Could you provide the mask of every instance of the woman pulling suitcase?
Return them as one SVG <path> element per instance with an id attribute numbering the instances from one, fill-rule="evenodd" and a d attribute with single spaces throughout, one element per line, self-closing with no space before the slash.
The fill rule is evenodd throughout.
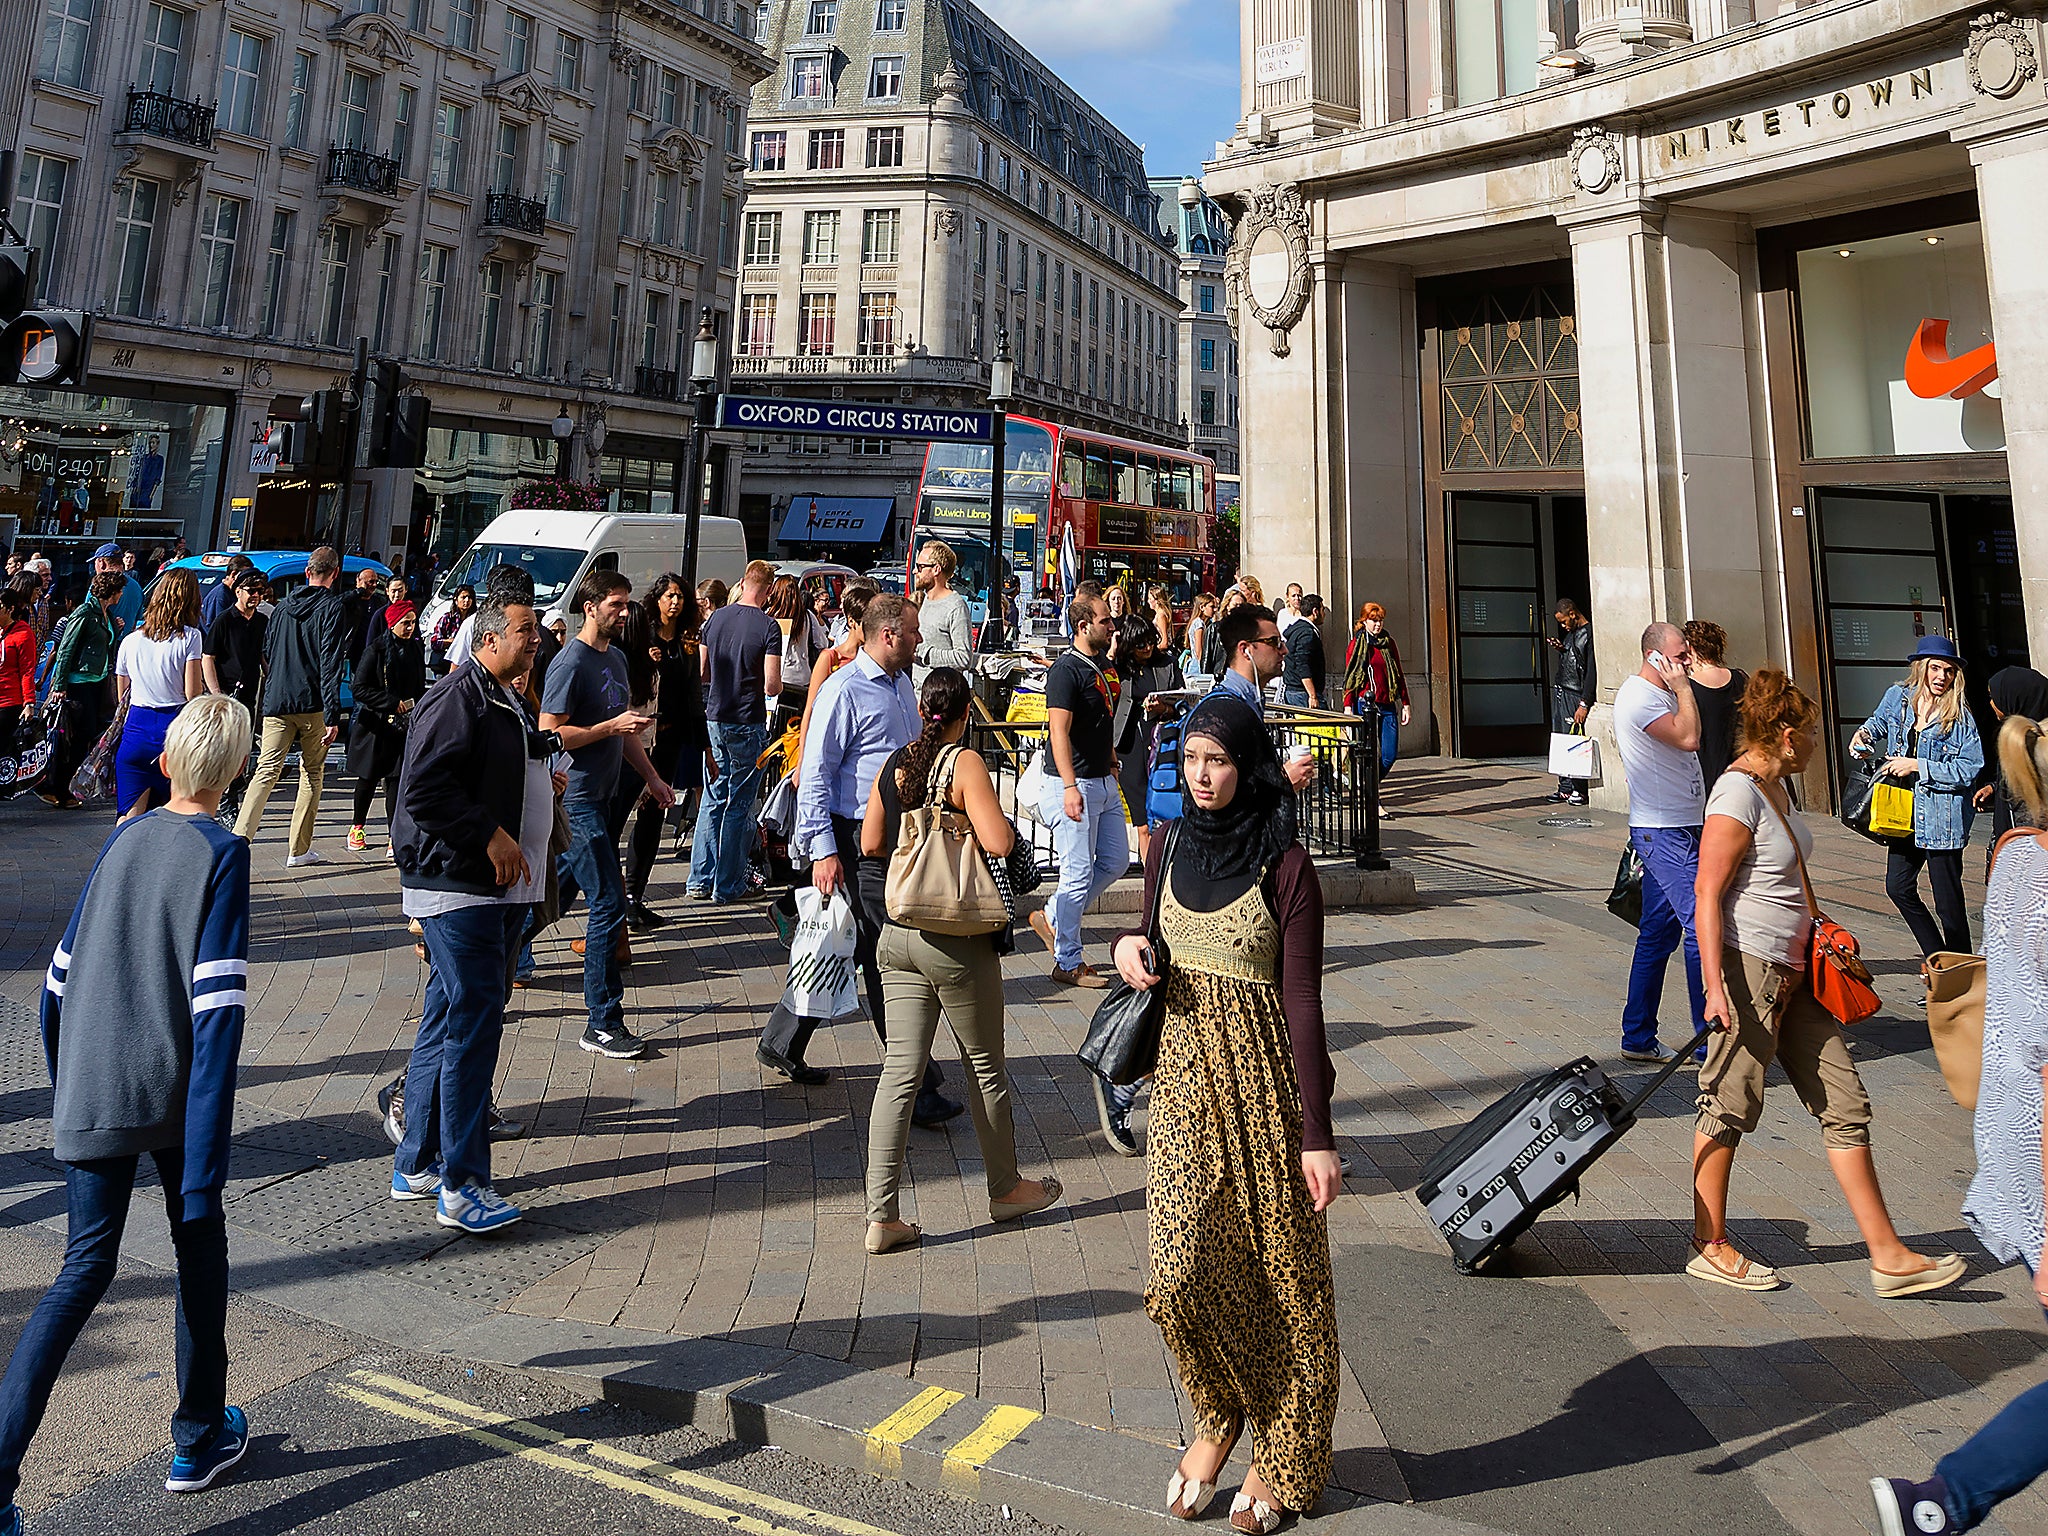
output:
<path id="1" fill-rule="evenodd" d="M 1803 771 L 1818 742 L 1820 708 L 1779 670 L 1754 674 L 1738 706 L 1742 751 L 1716 783 L 1705 808 L 1695 906 L 1708 1023 L 1720 1023 L 1701 1071 L 1694 1147 L 1695 1221 L 1689 1276 L 1743 1289 L 1771 1290 L 1780 1283 L 1775 1271 L 1740 1254 L 1727 1239 L 1726 1206 L 1736 1145 L 1760 1123 L 1767 1070 L 1775 1058 L 1807 1108 L 1820 1122 L 1828 1160 L 1870 1252 L 1872 1289 L 1883 1300 L 1939 1290 L 1961 1278 L 1966 1266 L 1955 1254 L 1932 1259 L 1911 1251 L 1898 1237 L 1879 1185 L 1870 1145 L 1871 1106 L 1835 1018 L 1817 1001 L 1808 970 L 1812 923 L 1803 858 L 1813 841 L 1785 789 L 1785 780 Z"/>

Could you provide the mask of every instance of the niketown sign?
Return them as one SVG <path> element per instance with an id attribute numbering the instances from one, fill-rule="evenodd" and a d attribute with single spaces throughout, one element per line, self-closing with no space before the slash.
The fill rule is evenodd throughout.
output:
<path id="1" fill-rule="evenodd" d="M 899 438 L 986 443 L 993 439 L 993 418 L 990 412 L 932 409 L 853 401 L 831 401 L 727 395 L 719 399 L 718 427 L 757 433 Z"/>
<path id="2" fill-rule="evenodd" d="M 1947 342 L 1948 319 L 1923 319 L 1907 349 L 1903 375 L 1911 394 L 1924 399 L 1951 398 L 1961 400 L 1978 393 L 1999 377 L 1994 343 L 1987 343 L 1955 358 L 1950 355 Z"/>
<path id="3" fill-rule="evenodd" d="M 1932 61 L 1888 75 L 1828 86 L 1798 98 L 1771 103 L 1684 128 L 1643 132 L 1647 176 L 1652 179 L 1738 162 L 1842 147 L 1896 124 L 1908 123 L 1957 108 L 1969 95 L 1959 60 Z"/>

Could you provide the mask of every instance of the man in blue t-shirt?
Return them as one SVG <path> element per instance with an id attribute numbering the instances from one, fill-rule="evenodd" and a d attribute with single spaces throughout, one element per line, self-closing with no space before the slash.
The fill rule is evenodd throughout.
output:
<path id="1" fill-rule="evenodd" d="M 705 790 L 693 842 L 687 893 L 692 897 L 727 904 L 757 896 L 763 888 L 749 882 L 748 850 L 757 822 L 752 813 L 767 736 L 765 697 L 781 692 L 782 628 L 764 609 L 776 572 L 768 562 L 757 560 L 748 565 L 733 601 L 713 614 L 704 627 L 700 643 L 710 744 L 717 776 Z"/>
<path id="2" fill-rule="evenodd" d="M 675 796 L 654 768 L 636 734 L 652 719 L 631 710 L 627 665 L 623 653 L 612 647 L 630 606 L 630 582 L 614 570 L 592 570 L 579 584 L 573 604 L 582 626 L 549 668 L 541 706 L 541 728 L 558 733 L 571 761 L 563 805 L 572 840 L 560 863 L 564 911 L 580 888 L 589 904 L 586 938 L 577 946 L 582 954 L 588 1025 L 581 1039 L 582 1049 L 618 1060 L 640 1056 L 646 1045 L 624 1025 L 620 948 L 625 944 L 625 889 L 609 808 L 623 762 L 642 778 L 656 803 L 667 810 Z"/>

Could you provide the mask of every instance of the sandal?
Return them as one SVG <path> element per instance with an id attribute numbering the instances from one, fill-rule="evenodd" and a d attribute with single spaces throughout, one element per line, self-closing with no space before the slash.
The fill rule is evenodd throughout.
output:
<path id="1" fill-rule="evenodd" d="M 1696 1254 L 1687 1265 L 1686 1272 L 1691 1277 L 1716 1282 L 1740 1289 L 1754 1291 L 1765 1291 L 1777 1289 L 1781 1283 L 1775 1270 L 1736 1253 L 1726 1239 L 1704 1240 L 1694 1237 L 1691 1242 Z M 1709 1256 L 1708 1249 L 1725 1247 L 1738 1261 L 1737 1267 L 1731 1269 L 1724 1267 Z"/>
<path id="2" fill-rule="evenodd" d="M 913 1223 L 903 1224 L 900 1230 L 892 1230 L 879 1223 L 869 1223 L 865 1240 L 866 1251 L 872 1255 L 884 1254 L 899 1248 L 909 1246 L 919 1242 L 922 1236 L 921 1227 Z"/>
<path id="3" fill-rule="evenodd" d="M 1271 1504 L 1263 1498 L 1239 1491 L 1233 1498 L 1230 1519 L 1231 1528 L 1248 1536 L 1267 1536 L 1278 1527 L 1288 1512 L 1285 1508 Z"/>
<path id="4" fill-rule="evenodd" d="M 1174 1517 L 1186 1521 L 1195 1519 L 1205 1510 L 1217 1491 L 1217 1480 L 1203 1482 L 1192 1479 L 1177 1467 L 1168 1484 L 1167 1512 Z M 1208 1443 L 1220 1445 L 1222 1454 L 1218 1462 L 1216 1477 L 1220 1477 L 1242 1434 L 1244 1422 L 1241 1417 L 1226 1441 Z"/>

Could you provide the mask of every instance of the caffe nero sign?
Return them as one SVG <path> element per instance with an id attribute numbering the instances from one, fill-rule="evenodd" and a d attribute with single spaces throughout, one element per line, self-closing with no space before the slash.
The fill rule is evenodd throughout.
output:
<path id="1" fill-rule="evenodd" d="M 981 443 L 993 441 L 993 418 L 990 412 L 954 410 L 853 401 L 827 401 L 727 395 L 720 398 L 718 426 L 724 429 L 763 433 L 893 438 Z"/>

